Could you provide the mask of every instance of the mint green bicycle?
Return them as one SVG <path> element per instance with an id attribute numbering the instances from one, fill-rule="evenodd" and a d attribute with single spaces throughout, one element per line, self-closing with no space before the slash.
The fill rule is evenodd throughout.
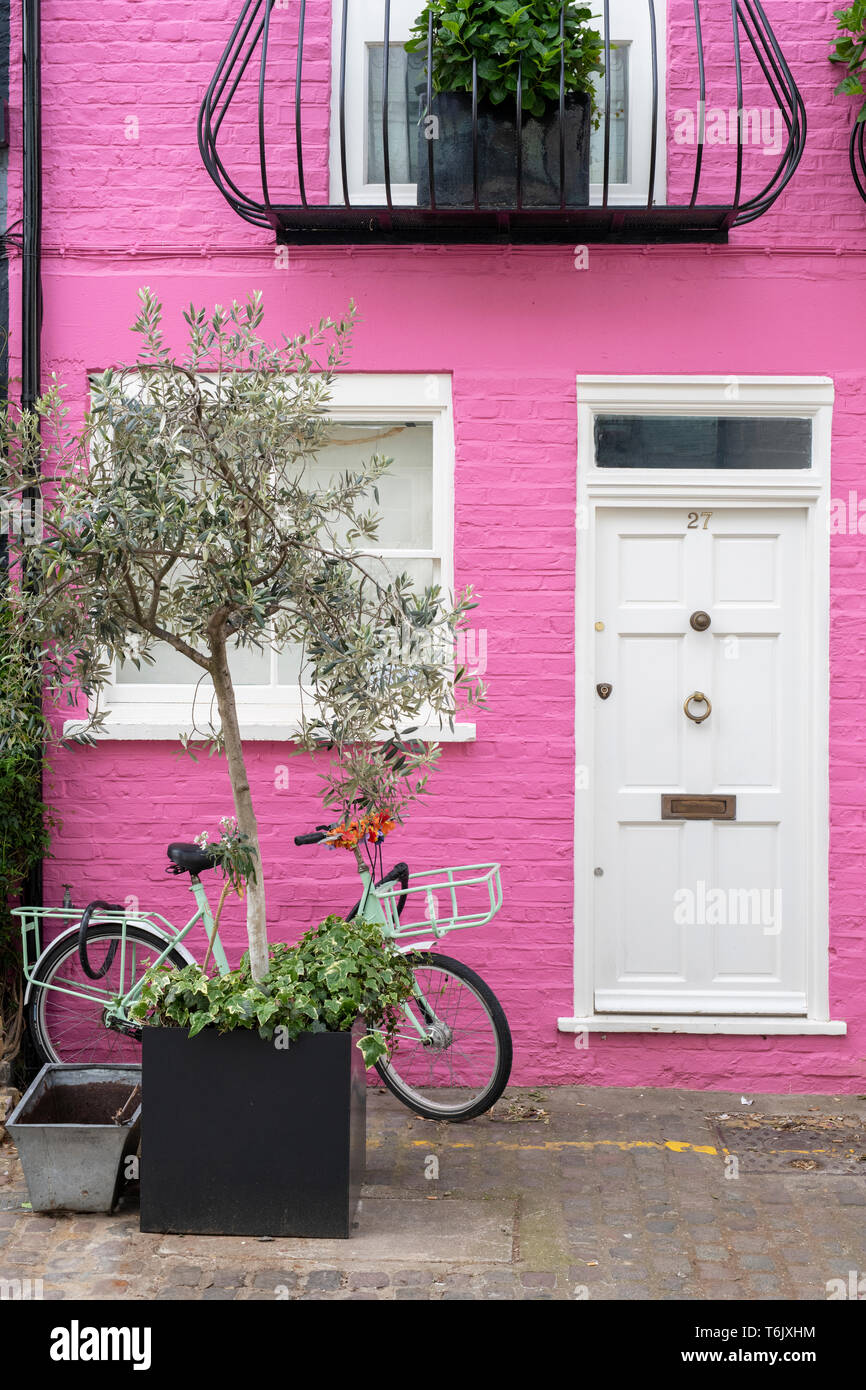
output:
<path id="1" fill-rule="evenodd" d="M 363 894 L 346 917 L 358 915 L 378 923 L 384 937 L 395 941 L 411 962 L 416 986 L 388 1056 L 376 1066 L 384 1085 L 414 1112 L 430 1119 L 469 1120 L 492 1107 L 509 1082 L 513 1043 L 504 1011 L 488 985 L 465 964 L 430 949 L 450 931 L 488 923 L 503 904 L 498 864 L 462 866 L 411 874 L 403 862 L 374 882 L 374 874 L 359 862 Z M 187 874 L 197 910 L 181 929 L 159 913 L 131 911 L 102 901 L 91 902 L 85 910 L 24 907 L 15 910 L 21 921 L 27 1014 L 32 1040 L 42 1059 L 49 1062 L 136 1062 L 140 1057 L 141 1028 L 128 1015 L 146 969 L 165 962 L 178 968 L 196 961 L 184 941 L 199 923 L 208 937 L 206 964 L 211 956 L 220 974 L 230 969 L 200 875 L 215 867 L 212 855 L 195 844 L 173 843 L 167 849 L 170 873 Z M 315 833 L 294 837 L 297 845 L 325 842 L 331 827 L 320 827 Z"/>

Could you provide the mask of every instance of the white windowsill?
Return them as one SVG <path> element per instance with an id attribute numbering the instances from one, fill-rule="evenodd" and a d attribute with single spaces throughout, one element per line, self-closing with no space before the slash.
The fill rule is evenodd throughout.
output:
<path id="1" fill-rule="evenodd" d="M 117 711 L 111 712 L 102 731 L 94 736 L 100 741 L 176 741 L 180 734 L 193 735 L 193 729 L 189 721 L 153 709 L 146 718 L 138 717 L 125 718 Z M 295 740 L 298 733 L 298 722 L 290 718 L 274 719 L 254 715 L 245 719 L 242 714 L 240 721 L 241 737 L 247 741 L 270 741 L 283 742 Z M 440 729 L 438 724 L 419 725 L 411 737 L 430 743 L 462 743 L 476 741 L 476 727 L 474 723 L 456 723 L 453 732 L 447 725 Z M 82 720 L 67 720 L 63 727 L 64 736 L 71 736 L 85 727 Z M 383 741 L 391 735 L 383 730 L 378 741 Z"/>
<path id="2" fill-rule="evenodd" d="M 707 1016 L 618 1015 L 605 1017 L 594 1015 L 585 1017 L 564 1017 L 557 1020 L 558 1031 L 565 1033 L 591 1032 L 614 1033 L 780 1035 L 843 1035 L 847 1033 L 847 1023 L 840 1020 L 823 1021 L 799 1017 Z"/>

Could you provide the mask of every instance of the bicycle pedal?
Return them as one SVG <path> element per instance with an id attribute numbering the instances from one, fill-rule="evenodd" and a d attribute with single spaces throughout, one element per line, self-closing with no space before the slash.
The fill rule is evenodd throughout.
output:
<path id="1" fill-rule="evenodd" d="M 115 1031 L 138 1042 L 142 1041 L 143 1030 L 141 1026 L 126 1020 L 116 1019 L 106 1019 L 106 1026 Z"/>

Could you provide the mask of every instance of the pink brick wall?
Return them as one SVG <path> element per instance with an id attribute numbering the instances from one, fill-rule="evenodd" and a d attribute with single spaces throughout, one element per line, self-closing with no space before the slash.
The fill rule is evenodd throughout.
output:
<path id="1" fill-rule="evenodd" d="M 832 558 L 833 630 L 831 1011 L 851 1025 L 847 1038 L 593 1036 L 587 1052 L 556 1032 L 556 1018 L 572 1012 L 574 700 L 575 378 L 578 373 L 823 374 L 836 381 L 833 496 L 859 487 L 866 405 L 862 364 L 862 279 L 866 217 L 847 167 L 848 103 L 831 98 L 835 74 L 827 62 L 832 4 L 767 4 L 809 107 L 810 139 L 800 171 L 770 217 L 734 235 L 728 248 L 591 248 L 588 272 L 574 270 L 572 248 L 291 249 L 288 269 L 277 268 L 271 238 L 236 219 L 202 171 L 194 139 L 197 105 L 240 6 L 234 0 L 203 7 L 142 0 L 100 5 L 99 20 L 68 0 L 44 0 L 45 90 L 45 371 L 56 370 L 76 403 L 84 402 L 87 371 L 130 356 L 136 289 L 146 282 L 163 296 L 170 325 L 190 299 L 211 305 L 262 287 L 271 331 L 294 331 L 356 299 L 361 311 L 352 370 L 451 372 L 455 415 L 457 583 L 474 581 L 483 599 L 476 622 L 487 629 L 491 704 L 473 745 L 447 747 L 429 802 L 393 842 L 393 853 L 417 865 L 501 859 L 507 905 L 491 928 L 452 939 L 447 948 L 482 970 L 504 1002 L 515 1037 L 514 1080 L 860 1091 L 866 1079 L 866 971 L 861 906 L 866 873 L 863 711 L 866 560 L 863 536 L 834 537 Z M 192 765 L 167 744 L 110 743 L 57 758 L 53 784 L 63 821 L 46 874 L 49 902 L 70 882 L 75 900 L 131 894 L 179 919 L 187 902 L 182 884 L 163 875 L 165 843 L 211 826 L 231 808 L 227 778 L 213 761 Z M 292 937 L 325 912 L 354 900 L 349 865 L 323 851 L 294 849 L 290 837 L 318 819 L 314 768 L 275 743 L 249 748 L 249 764 L 262 824 L 274 937 Z M 310 4 L 315 76 L 323 96 L 328 87 L 328 7 Z M 291 150 L 291 82 L 279 104 L 278 137 Z M 704 2 L 727 17 L 707 30 L 708 46 L 720 44 L 730 6 Z M 690 0 L 671 0 L 672 33 L 691 10 Z M 326 158 L 307 166 L 312 186 L 325 187 Z M 20 139 L 20 97 L 13 95 L 13 146 Z M 278 790 L 276 769 L 289 762 L 290 789 Z M 668 109 L 684 105 L 675 72 Z M 228 935 L 234 955 L 243 941 L 236 919 Z M 690 179 L 671 150 L 673 180 Z"/>

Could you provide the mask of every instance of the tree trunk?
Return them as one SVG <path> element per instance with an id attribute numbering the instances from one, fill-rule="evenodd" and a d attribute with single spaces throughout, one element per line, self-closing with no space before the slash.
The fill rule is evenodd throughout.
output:
<path id="1" fill-rule="evenodd" d="M 248 839 L 256 854 L 256 880 L 247 884 L 247 930 L 252 978 L 260 982 L 268 972 L 269 962 L 264 875 L 258 836 L 258 830 L 244 757 L 237 715 L 235 695 L 224 641 L 218 639 L 213 645 L 212 677 L 219 711 L 238 828 Z"/>

